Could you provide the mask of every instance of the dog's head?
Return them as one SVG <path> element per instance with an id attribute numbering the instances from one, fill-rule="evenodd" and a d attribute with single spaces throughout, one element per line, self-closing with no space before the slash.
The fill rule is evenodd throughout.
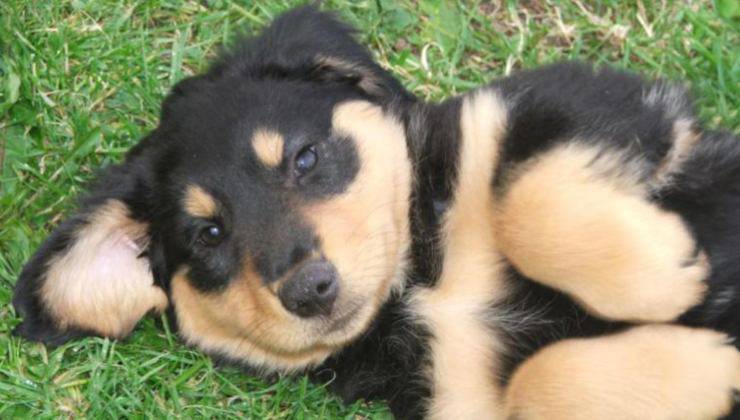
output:
<path id="1" fill-rule="evenodd" d="M 208 73 L 179 82 L 165 101 L 159 126 L 130 152 L 123 164 L 108 169 L 78 211 L 52 234 L 22 271 L 13 303 L 24 320 L 16 332 L 33 339 L 55 344 L 84 333 L 123 338 L 148 311 L 172 307 L 183 339 L 206 350 L 262 368 L 290 371 L 317 363 L 362 333 L 394 288 L 402 287 L 405 256 L 409 243 L 408 211 L 411 172 L 402 124 L 386 110 L 388 104 L 411 96 L 370 58 L 369 54 L 352 39 L 351 31 L 332 17 L 308 7 L 284 14 L 260 35 L 220 60 Z"/>

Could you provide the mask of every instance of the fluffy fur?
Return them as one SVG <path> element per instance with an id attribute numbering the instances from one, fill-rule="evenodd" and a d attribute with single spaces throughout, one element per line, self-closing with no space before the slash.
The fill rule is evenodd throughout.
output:
<path id="1" fill-rule="evenodd" d="M 77 212 L 51 235 L 25 267 L 15 289 L 14 306 L 23 320 L 15 333 L 53 345 L 87 334 L 124 337 L 147 311 L 168 308 L 184 340 L 216 356 L 241 364 L 254 374 L 306 372 L 348 401 L 360 398 L 386 400 L 397 417 L 586 418 L 626 411 L 636 397 L 642 402 L 635 414 L 671 419 L 677 406 L 700 418 L 729 414 L 733 389 L 740 387 L 740 352 L 723 339 L 740 335 L 740 142 L 731 133 L 702 130 L 685 90 L 662 81 L 650 82 L 624 72 L 569 62 L 521 72 L 442 103 L 425 103 L 411 96 L 352 39 L 352 30 L 329 15 L 306 6 L 284 14 L 256 38 L 246 40 L 203 75 L 180 81 L 164 102 L 159 126 L 128 153 L 125 163 L 107 169 Z M 330 314 L 307 316 L 278 298 L 288 283 L 309 280 L 317 271 L 339 287 Z M 302 156 L 316 157 L 315 165 L 304 171 Z M 110 274 L 131 268 L 129 277 Z M 670 326 L 633 326 L 659 322 Z M 668 382 L 652 379 L 673 374 Z"/>

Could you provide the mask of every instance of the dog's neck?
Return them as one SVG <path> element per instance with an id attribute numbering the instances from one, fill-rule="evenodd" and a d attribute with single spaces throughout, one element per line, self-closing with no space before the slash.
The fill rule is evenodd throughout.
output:
<path id="1" fill-rule="evenodd" d="M 344 398 L 350 400 L 360 397 L 385 399 L 391 407 L 395 415 L 401 418 L 414 418 L 424 411 L 423 403 L 432 395 L 429 383 L 422 377 L 427 361 L 429 332 L 410 315 L 407 294 L 419 287 L 433 286 L 439 279 L 443 255 L 440 231 L 444 216 L 456 186 L 458 154 L 461 142 L 460 115 L 461 99 L 454 99 L 438 104 L 431 104 L 420 102 L 406 102 L 398 104 L 390 111 L 395 115 L 400 115 L 404 125 L 407 145 L 413 173 L 411 200 L 409 211 L 411 237 L 410 260 L 407 266 L 405 294 L 392 294 L 369 329 L 357 340 L 329 359 L 312 373 L 321 382 L 332 380 L 332 388 Z M 327 372 L 332 376 L 323 377 Z"/>
<path id="2" fill-rule="evenodd" d="M 411 250 L 410 279 L 412 283 L 433 284 L 438 276 L 441 263 L 439 237 L 438 233 L 442 217 L 451 199 L 456 183 L 457 168 L 460 140 L 460 115 L 461 99 L 456 98 L 440 103 L 426 103 L 418 101 L 404 107 L 401 113 L 407 138 L 408 155 L 412 162 L 414 180 L 409 215 L 412 241 Z"/>

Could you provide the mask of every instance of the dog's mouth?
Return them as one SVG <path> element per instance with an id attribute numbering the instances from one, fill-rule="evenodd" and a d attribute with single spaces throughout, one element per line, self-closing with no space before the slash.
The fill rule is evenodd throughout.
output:
<path id="1" fill-rule="evenodd" d="M 348 309 L 343 311 L 335 317 L 326 323 L 326 328 L 325 333 L 334 333 L 344 331 L 349 325 L 360 313 L 364 306 L 360 303 L 356 304 L 350 305 Z"/>

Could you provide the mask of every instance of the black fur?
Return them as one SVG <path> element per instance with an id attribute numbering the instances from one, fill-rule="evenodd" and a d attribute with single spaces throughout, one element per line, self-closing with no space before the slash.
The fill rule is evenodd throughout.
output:
<path id="1" fill-rule="evenodd" d="M 380 399 L 386 401 L 397 418 L 410 419 L 423 418 L 425 411 L 425 400 L 431 396 L 430 385 L 424 375 L 424 368 L 428 358 L 426 343 L 429 337 L 428 331 L 410 318 L 407 308 L 401 298 L 395 297 L 384 305 L 374 323 L 362 338 L 328 360 L 321 366 L 314 370 L 311 376 L 324 383 L 329 383 L 332 390 L 348 402 L 360 399 Z"/>
<path id="2" fill-rule="evenodd" d="M 656 165 L 665 155 L 672 142 L 672 125 L 676 116 L 667 114 L 665 107 L 644 105 L 643 97 L 653 84 L 648 84 L 635 75 L 607 68 L 595 71 L 591 66 L 572 62 L 552 65 L 542 69 L 521 72 L 491 84 L 500 90 L 512 105 L 508 135 L 504 142 L 502 160 L 496 182 L 500 183 L 505 179 L 501 175 L 507 172 L 510 168 L 558 143 L 578 138 L 588 142 L 598 142 L 610 148 L 631 149 Z M 680 115 L 693 115 L 688 102 L 681 102 Z"/>
<path id="3" fill-rule="evenodd" d="M 676 181 L 660 198 L 660 202 L 667 208 L 677 212 L 685 218 L 693 229 L 699 244 L 708 253 L 711 263 L 710 291 L 704 303 L 685 315 L 683 321 L 690 325 L 706 325 L 727 332 L 731 337 L 740 338 L 740 265 L 737 260 L 740 249 L 740 140 L 728 132 L 707 132 L 699 142 L 693 155 L 685 164 L 685 170 L 681 172 Z"/>
<path id="4" fill-rule="evenodd" d="M 412 260 L 415 281 L 430 286 L 434 285 L 441 269 L 440 240 L 438 235 L 442 216 L 453 195 L 457 176 L 456 167 L 459 153 L 460 129 L 459 125 L 461 100 L 450 100 L 443 104 L 414 104 L 405 114 L 406 134 L 414 171 L 415 187 L 412 192 L 411 202 Z"/>

